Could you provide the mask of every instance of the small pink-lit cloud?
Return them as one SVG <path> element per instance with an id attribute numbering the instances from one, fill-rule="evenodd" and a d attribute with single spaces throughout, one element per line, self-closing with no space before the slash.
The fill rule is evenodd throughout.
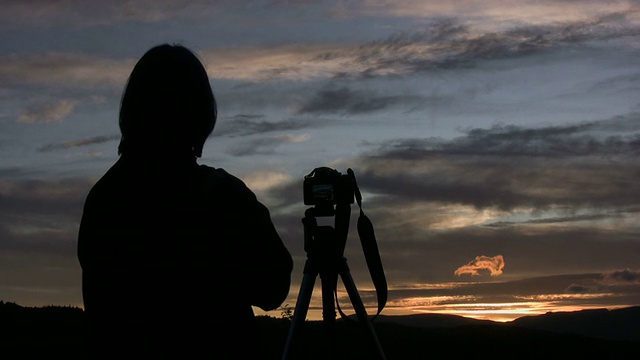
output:
<path id="1" fill-rule="evenodd" d="M 459 276 L 464 274 L 468 274 L 474 276 L 480 276 L 479 270 L 486 270 L 490 271 L 490 276 L 497 276 L 501 275 L 505 265 L 504 257 L 501 255 L 497 255 L 492 257 L 481 255 L 482 256 L 477 256 L 474 260 L 463 266 L 458 268 L 454 273 L 455 275 Z"/>

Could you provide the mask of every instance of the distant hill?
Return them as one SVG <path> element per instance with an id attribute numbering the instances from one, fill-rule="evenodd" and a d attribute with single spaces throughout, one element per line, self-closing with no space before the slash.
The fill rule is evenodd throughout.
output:
<path id="1" fill-rule="evenodd" d="M 543 315 L 522 317 L 510 322 L 511 325 L 535 329 L 545 330 L 558 333 L 571 334 L 576 334 L 590 337 L 614 340 L 633 341 L 640 342 L 640 306 L 610 310 L 606 309 L 586 310 L 571 312 L 555 312 L 547 313 Z"/>
<path id="2" fill-rule="evenodd" d="M 470 319 L 458 316 L 433 314 L 398 316 L 380 316 L 374 322 L 374 336 L 379 340 L 387 360 L 440 359 L 465 359 L 471 357 L 488 356 L 494 359 L 541 358 L 598 359 L 640 359 L 640 337 L 638 333 L 640 306 L 617 310 L 589 310 L 567 313 L 552 313 L 536 316 L 528 316 L 506 323 Z M 33 308 L 0 301 L 0 358 L 13 359 L 52 358 L 86 359 L 84 312 L 80 308 L 54 306 Z M 368 341 L 369 332 L 363 331 L 359 324 L 337 319 L 333 340 L 326 337 L 326 324 L 321 321 L 308 321 L 298 330 L 295 345 L 290 351 L 291 359 L 313 360 L 317 359 L 376 360 L 377 354 Z M 263 337 L 264 359 L 281 359 L 285 342 L 290 330 L 290 320 L 259 315 L 258 322 Z"/>
<path id="3" fill-rule="evenodd" d="M 410 326 L 424 328 L 450 328 L 471 325 L 496 325 L 500 323 L 488 320 L 480 320 L 461 316 L 440 314 L 427 314 L 397 315 L 390 316 L 386 315 L 379 315 L 374 321 L 377 323 L 393 323 L 406 326 Z"/>
<path id="4" fill-rule="evenodd" d="M 424 328 L 450 328 L 463 326 L 484 325 L 509 326 L 548 331 L 560 334 L 571 334 L 589 337 L 620 341 L 635 341 L 640 342 L 640 306 L 609 310 L 605 309 L 583 310 L 571 312 L 550 312 L 542 315 L 524 316 L 509 322 L 500 323 L 487 320 L 480 320 L 453 315 L 431 314 L 424 314 L 393 316 L 379 316 L 378 322 L 389 322 L 409 326 Z"/>
<path id="5" fill-rule="evenodd" d="M 39 307 L 24 307 L 13 303 L 0 301 L 0 358 L 7 359 L 33 359 L 37 357 L 57 358 L 50 355 L 59 355 L 69 359 L 84 359 L 84 344 L 85 318 L 82 308 L 53 306 Z"/>

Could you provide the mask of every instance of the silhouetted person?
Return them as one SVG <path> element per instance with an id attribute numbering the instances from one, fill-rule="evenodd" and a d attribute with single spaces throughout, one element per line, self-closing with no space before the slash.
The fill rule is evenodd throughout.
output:
<path id="1" fill-rule="evenodd" d="M 134 67 L 122 97 L 119 122 L 122 135 L 118 160 L 93 187 L 87 197 L 78 235 L 78 256 L 82 271 L 82 286 L 84 305 L 90 328 L 90 352 L 93 357 L 119 354 L 121 359 L 134 355 L 190 358 L 190 354 L 210 358 L 245 358 L 261 348 L 257 342 L 252 305 L 268 310 L 277 309 L 289 293 L 293 259 L 275 229 L 268 210 L 242 181 L 221 169 L 198 164 L 205 141 L 214 128 L 217 115 L 216 104 L 204 66 L 191 51 L 179 45 L 160 45 L 149 50 Z"/>

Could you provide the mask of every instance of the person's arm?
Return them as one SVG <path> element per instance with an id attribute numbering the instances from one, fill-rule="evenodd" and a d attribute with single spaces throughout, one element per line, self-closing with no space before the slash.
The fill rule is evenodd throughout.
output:
<path id="1" fill-rule="evenodd" d="M 230 188 L 235 189 L 233 198 L 230 202 L 233 209 L 230 221 L 234 223 L 233 227 L 239 231 L 237 239 L 240 252 L 238 256 L 243 261 L 241 272 L 245 274 L 245 283 L 243 291 L 246 295 L 251 305 L 256 306 L 266 311 L 273 310 L 279 307 L 285 300 L 290 290 L 293 261 L 290 253 L 285 246 L 272 221 L 269 210 L 262 203 L 258 201 L 254 193 L 240 180 L 230 175 Z"/>
<path id="2" fill-rule="evenodd" d="M 257 201 L 250 215 L 254 220 L 252 225 L 255 239 L 257 239 L 252 256 L 255 266 L 257 278 L 253 284 L 251 296 L 253 305 L 257 306 L 266 311 L 273 310 L 280 306 L 285 300 L 290 290 L 291 274 L 293 267 L 292 257 L 284 245 L 271 220 L 269 210 L 262 204 Z"/>
<path id="3" fill-rule="evenodd" d="M 94 247 L 95 243 L 92 240 L 92 233 L 95 226 L 93 223 L 91 193 L 90 193 L 86 200 L 84 205 L 82 217 L 80 222 L 77 243 L 77 256 L 82 272 L 82 294 L 85 312 L 92 315 L 95 302 L 95 289 L 93 288 L 94 282 L 92 278 L 92 270 L 94 259 Z"/>

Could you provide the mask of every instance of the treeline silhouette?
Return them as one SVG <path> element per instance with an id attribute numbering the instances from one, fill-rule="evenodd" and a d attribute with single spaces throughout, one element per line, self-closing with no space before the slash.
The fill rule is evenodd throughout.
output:
<path id="1" fill-rule="evenodd" d="M 443 326 L 443 316 L 434 316 L 430 327 L 428 315 L 423 315 L 419 324 L 409 325 L 403 323 L 403 317 L 383 316 L 373 322 L 375 330 L 388 360 L 421 359 L 458 359 L 490 355 L 491 359 L 546 358 L 622 359 L 638 358 L 640 354 L 640 337 L 633 340 L 615 340 L 486 321 L 479 321 L 453 316 L 445 316 Z M 9 302 L 0 301 L 0 359 L 30 359 L 40 357 L 74 359 L 85 359 L 86 344 L 84 338 L 86 327 L 83 309 L 73 307 L 50 306 L 40 307 L 25 307 Z M 291 354 L 301 359 L 309 360 L 326 358 L 326 353 L 318 350 L 335 345 L 331 359 L 376 359 L 376 353 L 369 347 L 365 334 L 357 324 L 339 319 L 336 326 L 334 343 L 328 344 L 325 335 L 325 328 L 322 321 L 308 321 L 299 330 L 295 348 Z M 263 359 L 281 359 L 289 329 L 290 321 L 287 317 L 258 316 L 257 320 L 263 337 Z M 213 354 L 203 354 L 203 358 L 216 358 Z"/>

